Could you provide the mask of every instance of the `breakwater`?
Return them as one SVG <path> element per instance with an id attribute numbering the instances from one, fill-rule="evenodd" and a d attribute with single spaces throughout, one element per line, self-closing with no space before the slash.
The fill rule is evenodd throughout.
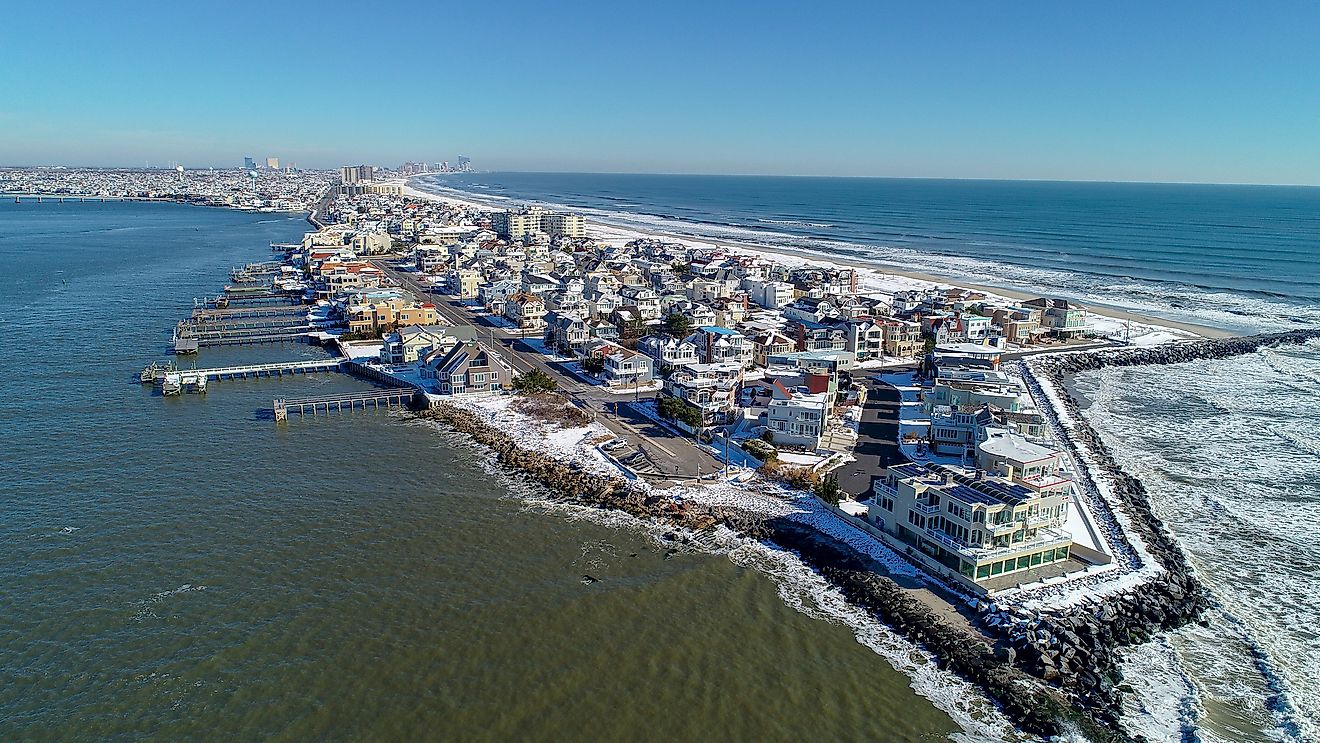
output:
<path id="1" fill-rule="evenodd" d="M 982 622 L 1003 638 L 1005 657 L 1032 674 L 1068 689 L 1076 700 L 1092 707 L 1097 718 L 1117 723 L 1121 696 L 1117 654 L 1120 647 L 1144 643 L 1159 631 L 1173 629 L 1201 619 L 1212 601 L 1177 541 L 1155 514 L 1143 482 L 1122 470 L 1110 450 L 1081 414 L 1080 403 L 1065 384 L 1073 375 L 1106 367 L 1173 364 L 1206 359 L 1222 359 L 1256 352 L 1265 347 L 1305 343 L 1320 338 L 1320 330 L 1301 330 L 1253 336 L 1206 340 L 1135 349 L 1057 355 L 1022 364 L 1024 379 L 1039 399 L 1045 399 L 1042 383 L 1051 385 L 1063 409 L 1053 412 L 1069 420 L 1060 443 L 1081 462 L 1088 462 L 1090 479 L 1102 479 L 1145 551 L 1158 565 L 1160 573 L 1136 586 L 1059 611 L 1031 612 L 999 608 L 987 612 Z"/>
<path id="2" fill-rule="evenodd" d="M 679 530 L 702 531 L 723 526 L 745 536 L 794 552 L 854 604 L 862 608 L 933 655 L 939 666 L 979 686 L 1019 728 L 1034 735 L 1051 736 L 1077 729 L 1093 741 L 1122 740 L 1108 716 L 1097 716 L 1078 698 L 1041 681 L 1015 665 L 1011 656 L 993 648 L 985 638 L 952 625 L 884 574 L 884 569 L 852 546 L 791 518 L 770 517 L 737 509 L 676 500 L 624 478 L 593 473 L 543 452 L 524 448 L 510 436 L 469 411 L 444 403 L 417 415 L 466 434 L 492 451 L 501 464 L 522 471 L 549 489 L 556 499 L 569 504 L 621 511 L 652 522 L 674 527 L 673 539 L 683 539 Z"/>

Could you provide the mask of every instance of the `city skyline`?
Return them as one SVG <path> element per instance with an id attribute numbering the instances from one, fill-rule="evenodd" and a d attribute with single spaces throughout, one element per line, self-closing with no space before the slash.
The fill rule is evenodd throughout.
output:
<path id="1" fill-rule="evenodd" d="M 810 13 L 795 6 L 623 8 L 593 3 L 568 14 L 516 3 L 499 8 L 406 6 L 377 16 L 362 30 L 346 3 L 279 9 L 242 3 L 230 8 L 161 8 L 136 16 L 89 4 L 70 14 L 28 5 L 13 9 L 0 38 L 15 58 L 41 61 L 0 83 L 0 165 L 139 166 L 173 161 L 189 167 L 236 167 L 245 155 L 328 170 L 349 164 L 453 161 L 463 151 L 483 170 L 688 173 L 1068 180 L 1320 184 L 1320 144 L 1312 133 L 1320 114 L 1320 55 L 1307 32 L 1320 22 L 1320 6 L 1282 2 L 1245 11 L 1230 3 L 1174 3 L 1151 8 L 1133 2 L 1083 10 L 1030 3 L 1010 7 L 841 5 Z M 331 42 L 346 33 L 369 40 L 351 59 Z M 347 104 L 342 115 L 314 115 L 338 98 Z M 404 21 L 415 34 L 401 40 L 395 32 Z M 266 27 L 296 30 L 278 35 L 254 32 Z"/>

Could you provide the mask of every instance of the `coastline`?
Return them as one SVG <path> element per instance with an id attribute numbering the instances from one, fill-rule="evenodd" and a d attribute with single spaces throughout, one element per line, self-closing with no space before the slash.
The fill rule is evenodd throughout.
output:
<path id="1" fill-rule="evenodd" d="M 1017 665 L 1034 664 L 1031 676 L 1050 678 L 1065 649 L 1067 659 L 1086 658 L 1087 668 L 1080 669 L 1080 681 L 1068 680 L 1077 701 L 1105 728 L 1105 733 L 1123 739 L 1139 738 L 1147 729 L 1150 700 L 1143 697 L 1136 728 L 1120 716 L 1127 710 L 1120 666 L 1126 648 L 1145 648 L 1168 632 L 1200 620 L 1209 605 L 1206 591 L 1192 571 L 1180 546 L 1148 507 L 1141 484 L 1107 460 L 1087 458 L 1081 472 L 1091 477 L 1116 480 L 1101 486 L 1106 493 L 1127 492 L 1118 505 L 1123 536 L 1145 559 L 1146 568 L 1087 590 L 1078 585 L 1077 596 L 1063 602 L 1033 602 L 1028 622 L 1021 621 L 1022 605 L 1011 599 L 980 618 L 983 624 L 993 625 L 1010 649 L 1007 666 L 1015 666 L 1011 650 L 1017 650 Z M 1203 358 L 1224 358 L 1250 352 L 1252 348 L 1309 337 L 1306 332 L 1242 336 L 1222 329 L 1150 317 L 1114 308 L 1088 308 L 1091 312 L 1122 321 L 1150 323 L 1150 327 L 1178 333 L 1157 343 L 1091 353 L 1068 353 L 1059 358 L 1058 365 L 1070 364 L 1070 359 L 1115 356 L 1118 364 L 1168 364 Z M 814 255 L 721 241 L 702 240 L 661 232 L 620 228 L 592 220 L 589 224 L 598 240 L 603 232 L 607 241 L 659 236 L 682 243 L 718 247 L 742 254 L 766 254 L 797 261 L 851 266 L 875 275 L 879 270 L 860 261 L 818 258 Z M 1008 298 L 1024 298 L 1038 295 L 944 279 L 927 273 L 898 271 L 891 275 L 933 284 L 967 287 Z M 1182 734 L 1194 733 L 1199 715 L 1196 689 L 1187 686 L 1179 705 L 1190 712 L 1181 716 Z M 409 189 L 409 195 L 487 209 L 492 207 L 476 202 Z M 1271 708 L 1286 715 L 1290 708 L 1285 691 L 1271 699 Z M 1041 404 L 1067 416 L 1067 404 L 1051 396 Z M 1044 629 L 1049 643 L 1043 648 L 1034 641 L 1029 626 Z M 1148 542 L 1156 545 L 1156 556 L 1147 551 Z"/>
<path id="2" fill-rule="evenodd" d="M 606 240 L 626 240 L 642 238 L 664 239 L 684 244 L 714 247 L 741 254 L 772 256 L 777 259 L 795 262 L 852 268 L 868 274 L 880 284 L 893 284 L 892 277 L 898 277 L 914 284 L 960 287 L 1011 300 L 1028 300 L 1039 296 L 1023 289 L 998 287 L 924 272 L 879 265 L 856 259 L 787 250 L 773 246 L 755 245 L 687 236 L 659 230 L 649 230 L 611 225 L 594 219 L 586 219 L 588 228 L 604 234 Z M 1231 338 L 1241 335 L 1230 330 L 1207 325 L 1167 319 L 1101 304 L 1083 304 L 1090 314 L 1121 324 L 1131 323 L 1150 330 L 1160 342 L 1172 340 L 1193 340 L 1197 338 Z M 405 195 L 481 209 L 498 209 L 506 206 L 435 193 L 412 186 L 415 176 L 405 180 Z"/>

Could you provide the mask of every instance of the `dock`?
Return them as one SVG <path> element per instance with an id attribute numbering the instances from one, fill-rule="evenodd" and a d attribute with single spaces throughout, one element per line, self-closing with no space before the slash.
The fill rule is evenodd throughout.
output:
<path id="1" fill-rule="evenodd" d="M 295 342 L 305 339 L 321 328 L 308 324 L 302 325 L 230 330 L 222 329 L 198 330 L 189 330 L 178 333 L 175 338 L 176 350 L 181 340 L 195 343 L 197 347 L 209 347 L 256 344 Z"/>
<path id="2" fill-rule="evenodd" d="M 289 306 L 259 306 L 224 309 L 200 307 L 194 309 L 191 318 L 194 322 L 204 323 L 211 322 L 223 322 L 234 319 L 272 318 L 305 316 L 312 307 L 301 305 L 291 305 Z"/>
<path id="3" fill-rule="evenodd" d="M 417 392 L 410 388 L 392 388 L 340 394 L 299 398 L 278 398 L 273 400 L 272 411 L 276 422 L 286 422 L 290 411 L 296 412 L 301 416 L 336 413 L 348 411 L 410 406 Z"/>
<path id="4" fill-rule="evenodd" d="M 180 385 L 205 388 L 205 382 L 263 377 L 281 377 L 287 375 L 340 371 L 350 359 L 339 357 L 337 358 L 268 363 L 214 368 L 178 369 L 172 365 L 162 366 L 154 363 L 145 368 L 141 375 L 141 381 L 162 385 L 169 376 L 175 376 Z"/>

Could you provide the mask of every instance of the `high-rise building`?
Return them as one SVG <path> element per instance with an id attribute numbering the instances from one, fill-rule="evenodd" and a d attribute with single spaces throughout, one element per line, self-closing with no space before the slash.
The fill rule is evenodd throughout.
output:
<path id="1" fill-rule="evenodd" d="M 361 182 L 372 181 L 374 176 L 374 166 L 360 165 L 358 166 L 345 166 L 341 167 L 340 172 L 341 182 L 345 184 L 351 184 Z"/>
<path id="2" fill-rule="evenodd" d="M 470 170 L 471 158 L 464 156 L 459 156 L 456 160 L 455 164 L 457 170 L 464 171 Z"/>
<path id="3" fill-rule="evenodd" d="M 266 157 L 266 168 L 271 169 L 278 170 L 280 166 L 279 165 L 279 157 Z"/>
<path id="4" fill-rule="evenodd" d="M 255 169 L 256 165 L 254 158 L 248 156 L 243 158 L 243 165 L 244 169 L 249 170 Z"/>
<path id="5" fill-rule="evenodd" d="M 492 227 L 498 235 L 515 240 L 540 233 L 544 233 L 551 237 L 563 236 L 576 238 L 585 236 L 585 223 L 582 215 L 551 212 L 538 207 L 532 207 L 518 212 L 506 211 L 492 213 Z"/>

